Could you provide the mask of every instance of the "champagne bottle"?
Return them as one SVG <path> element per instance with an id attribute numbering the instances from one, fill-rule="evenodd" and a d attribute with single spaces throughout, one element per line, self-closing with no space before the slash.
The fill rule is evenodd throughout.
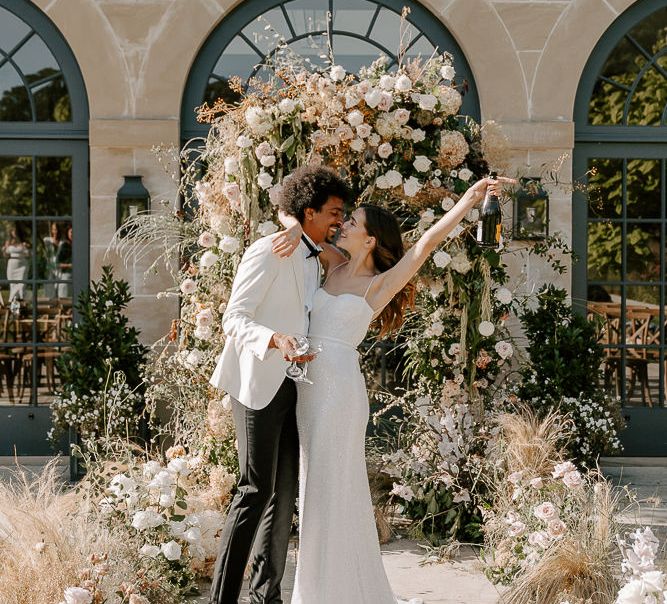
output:
<path id="1" fill-rule="evenodd" d="M 501 223 L 502 217 L 499 197 L 487 190 L 485 198 L 481 205 L 476 239 L 479 246 L 489 248 L 496 248 L 500 245 L 502 227 Z M 497 173 L 492 171 L 489 178 L 497 179 Z"/>

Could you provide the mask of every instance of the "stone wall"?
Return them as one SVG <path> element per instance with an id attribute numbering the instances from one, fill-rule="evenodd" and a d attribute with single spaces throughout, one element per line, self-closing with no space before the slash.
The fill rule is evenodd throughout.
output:
<path id="1" fill-rule="evenodd" d="M 178 145 L 180 105 L 189 69 L 207 36 L 237 3 L 229 0 L 34 0 L 64 34 L 78 60 L 88 91 L 90 116 L 91 277 L 96 279 L 105 260 L 106 247 L 115 228 L 115 196 L 125 174 L 142 174 L 156 208 L 161 198 L 174 203 L 177 185 L 154 158 L 153 145 Z M 600 37 L 618 15 L 633 2 L 629 0 L 424 0 L 423 4 L 438 18 L 457 40 L 469 62 L 478 87 L 483 120 L 493 119 L 502 125 L 510 140 L 513 165 L 524 174 L 538 174 L 540 165 L 572 151 L 574 143 L 573 107 L 578 83 L 585 63 Z M 156 300 L 155 293 L 165 284 L 165 275 L 145 275 L 145 266 L 122 267 L 119 259 L 115 259 L 119 272 L 132 283 L 135 299 L 129 312 L 149 343 L 165 333 L 178 310 L 174 299 Z M 568 193 L 553 191 L 551 199 L 551 230 L 571 236 L 571 199 Z M 565 181 L 571 177 L 571 162 L 566 160 L 562 176 Z M 569 287 L 569 276 L 565 276 L 562 285 Z M 539 270 L 528 278 L 540 278 Z"/>

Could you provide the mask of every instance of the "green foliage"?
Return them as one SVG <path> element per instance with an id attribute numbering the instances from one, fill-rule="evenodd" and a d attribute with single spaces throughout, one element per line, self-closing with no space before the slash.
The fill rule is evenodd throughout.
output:
<path id="1" fill-rule="evenodd" d="M 618 404 L 604 393 L 601 384 L 601 368 L 604 358 L 604 352 L 598 341 L 598 326 L 575 311 L 566 301 L 566 291 L 549 284 L 542 287 L 538 293 L 538 306 L 534 309 L 525 308 L 521 319 L 523 328 L 529 343 L 527 350 L 530 361 L 521 371 L 521 382 L 517 389 L 517 396 L 527 403 L 541 415 L 545 415 L 556 407 L 571 415 L 575 425 L 575 433 L 570 444 L 570 455 L 583 463 L 592 464 L 601 454 L 614 452 L 619 446 L 616 434 L 621 424 Z"/>
<path id="2" fill-rule="evenodd" d="M 142 367 L 146 360 L 147 350 L 139 341 L 139 333 L 137 329 L 128 325 L 128 318 L 122 313 L 131 299 L 128 282 L 115 280 L 110 266 L 105 266 L 100 281 L 92 283 L 90 289 L 81 293 L 76 308 L 79 320 L 68 328 L 65 338 L 70 342 L 70 346 L 57 360 L 58 371 L 63 385 L 54 404 L 54 426 L 56 434 L 70 426 L 85 431 L 87 435 L 101 434 L 105 432 L 105 412 L 96 407 L 109 397 L 132 398 L 135 417 L 140 411 L 138 407 L 142 400 L 137 394 L 142 392 Z"/>

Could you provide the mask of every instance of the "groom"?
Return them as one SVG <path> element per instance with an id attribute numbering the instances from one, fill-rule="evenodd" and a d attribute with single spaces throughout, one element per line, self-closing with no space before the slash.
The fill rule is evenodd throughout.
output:
<path id="1" fill-rule="evenodd" d="M 296 348 L 295 335 L 308 333 L 308 318 L 321 273 L 318 244 L 331 240 L 341 225 L 349 192 L 347 185 L 335 172 L 324 166 L 298 168 L 285 182 L 281 206 L 299 219 L 305 236 L 298 250 L 288 258 L 280 258 L 272 253 L 272 236 L 261 238 L 247 249 L 238 268 L 223 320 L 226 337 L 225 347 L 209 383 L 230 395 L 238 442 L 240 476 L 237 492 L 229 508 L 214 571 L 210 604 L 237 604 L 247 563 L 254 543 L 250 580 L 250 599 L 253 604 L 282 604 L 280 585 L 284 571 L 297 491 L 298 467 L 298 439 L 295 414 L 296 384 L 283 373 Z"/>

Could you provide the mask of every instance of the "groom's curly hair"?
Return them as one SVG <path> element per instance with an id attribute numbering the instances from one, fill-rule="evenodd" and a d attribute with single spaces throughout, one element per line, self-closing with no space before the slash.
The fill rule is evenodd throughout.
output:
<path id="1" fill-rule="evenodd" d="M 305 208 L 311 208 L 319 212 L 330 196 L 338 197 L 347 205 L 351 196 L 351 191 L 347 184 L 333 169 L 323 166 L 305 166 L 297 169 L 283 180 L 283 189 L 280 197 L 279 206 L 285 213 L 295 217 L 303 224 L 305 217 Z"/>

